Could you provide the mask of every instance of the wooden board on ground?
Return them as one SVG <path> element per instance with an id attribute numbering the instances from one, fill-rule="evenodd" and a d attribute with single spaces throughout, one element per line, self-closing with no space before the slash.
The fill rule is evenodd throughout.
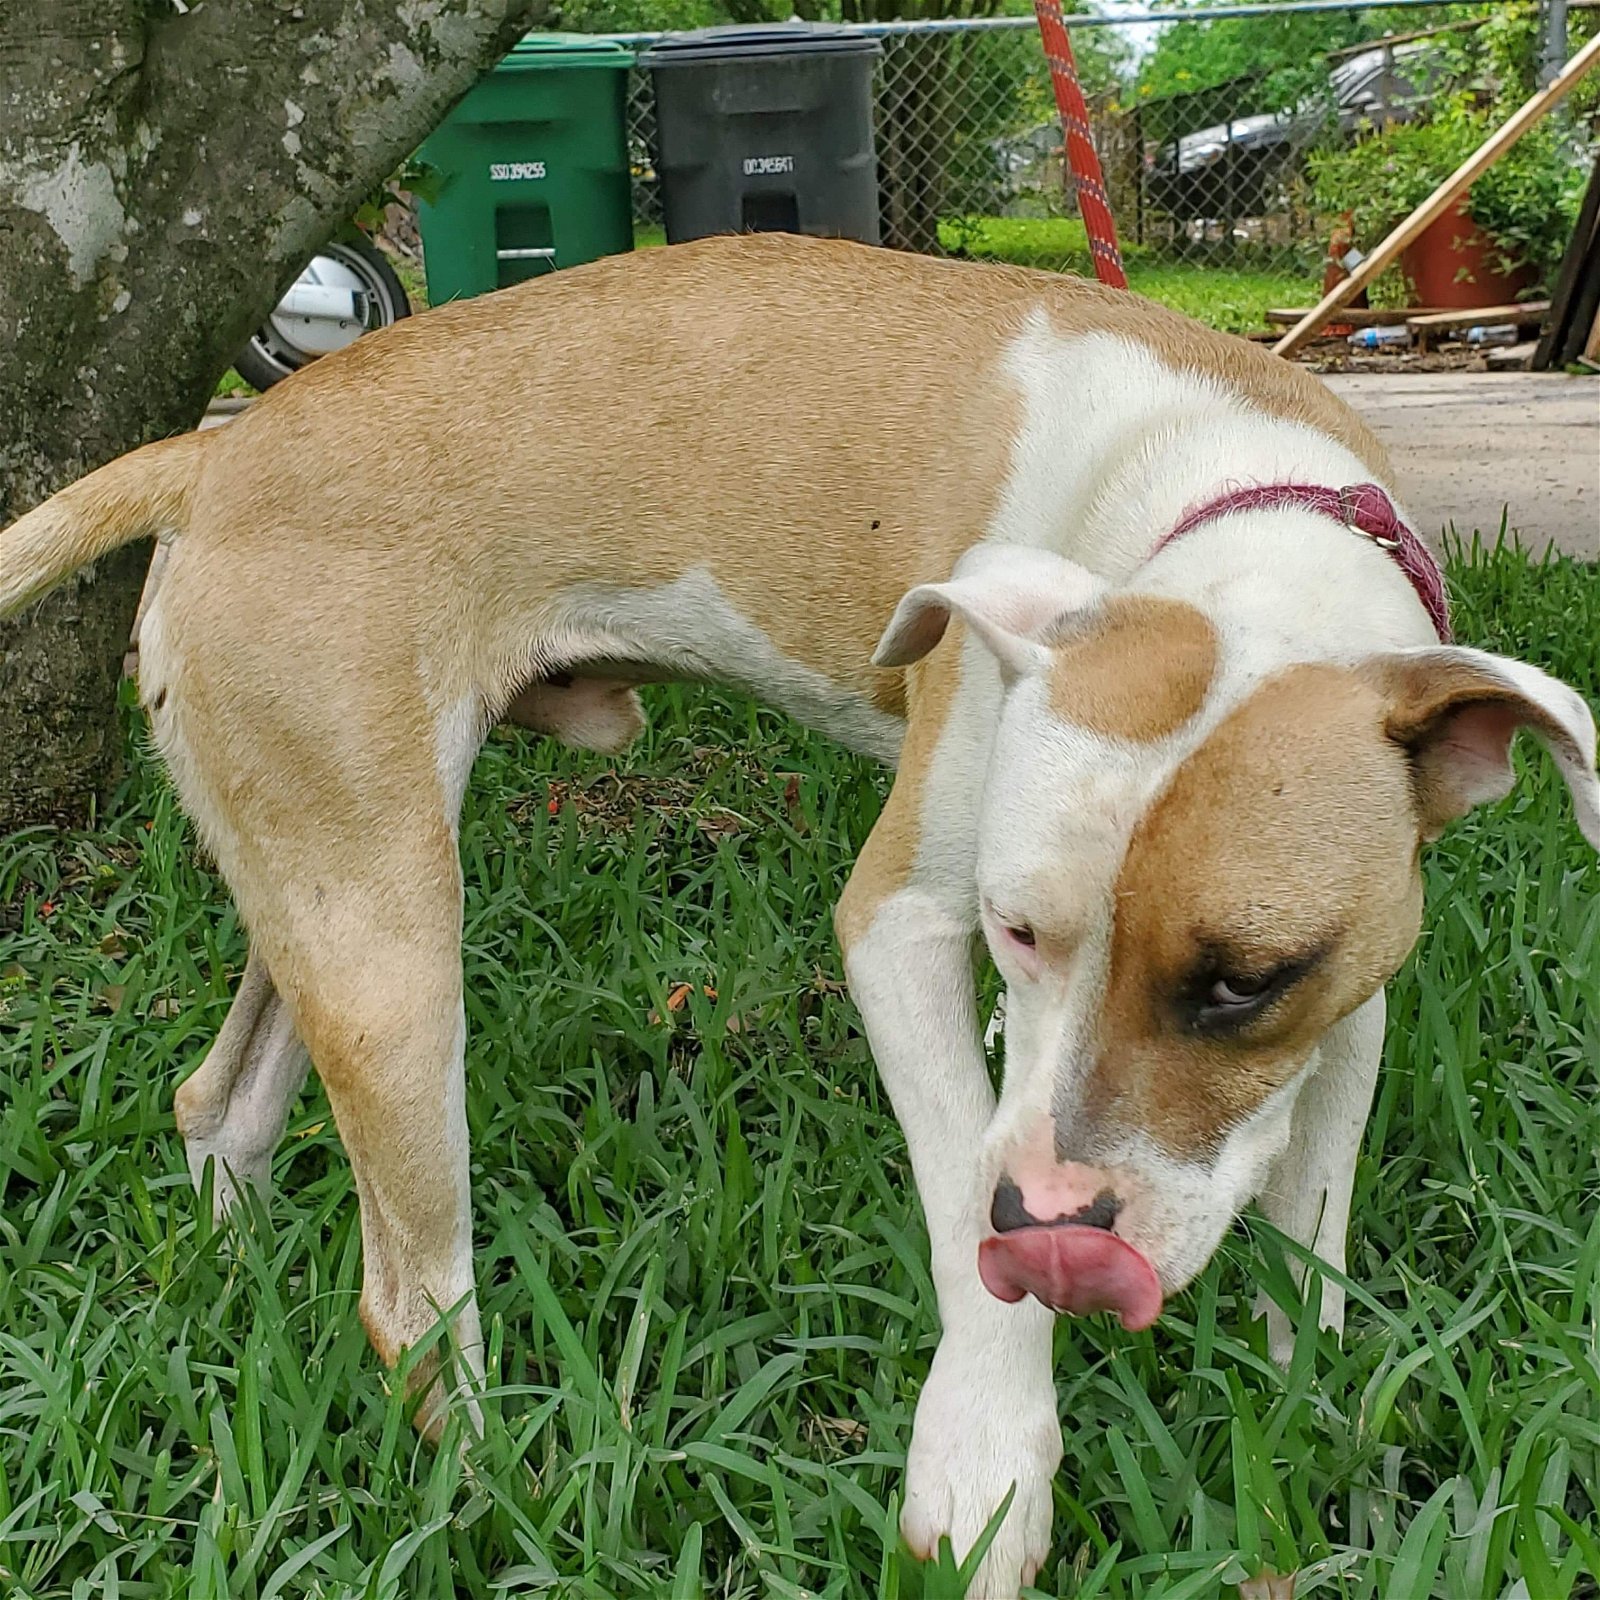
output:
<path id="1" fill-rule="evenodd" d="M 1549 300 L 1542 300 L 1480 308 L 1425 313 L 1408 317 L 1405 325 L 1415 338 L 1419 349 L 1426 349 L 1430 340 L 1438 335 L 1477 326 L 1492 326 L 1510 324 L 1521 326 L 1539 323 L 1549 309 Z"/>
<path id="2" fill-rule="evenodd" d="M 1431 313 L 1444 308 L 1422 307 L 1380 308 L 1357 307 L 1341 309 L 1332 320 L 1358 327 L 1401 325 L 1413 317 Z M 1266 310 L 1265 321 L 1275 325 L 1294 325 L 1309 314 L 1309 308 L 1278 308 Z"/>

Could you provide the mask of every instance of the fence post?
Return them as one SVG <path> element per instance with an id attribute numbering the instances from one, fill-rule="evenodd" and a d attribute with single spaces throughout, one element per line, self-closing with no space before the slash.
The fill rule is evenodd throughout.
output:
<path id="1" fill-rule="evenodd" d="M 1557 76 L 1566 60 L 1567 0 L 1541 0 L 1540 8 L 1543 22 L 1543 45 L 1539 75 L 1539 86 L 1545 86 Z"/>
<path id="2" fill-rule="evenodd" d="M 1144 156 L 1145 152 L 1144 133 L 1144 108 L 1136 103 L 1133 108 L 1133 144 L 1135 211 L 1135 242 L 1142 246 L 1146 243 L 1146 221 Z"/>

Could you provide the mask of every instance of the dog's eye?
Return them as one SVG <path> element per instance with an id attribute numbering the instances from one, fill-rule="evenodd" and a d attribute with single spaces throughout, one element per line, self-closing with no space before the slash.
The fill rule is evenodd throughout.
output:
<path id="1" fill-rule="evenodd" d="M 1202 1034 L 1217 1037 L 1226 1037 L 1253 1025 L 1291 983 L 1295 974 L 1292 968 L 1280 968 L 1262 973 L 1231 972 L 1220 976 L 1215 970 L 1199 979 L 1190 993 L 1187 1009 L 1189 1025 Z"/>
<path id="2" fill-rule="evenodd" d="M 1268 1017 L 1285 997 L 1323 964 L 1338 942 L 1338 934 L 1330 934 L 1328 938 L 1270 966 L 1217 949 L 1198 965 L 1175 997 L 1177 1012 L 1183 1027 L 1219 1038 L 1242 1032 Z"/>
<path id="3" fill-rule="evenodd" d="M 1221 1010 L 1239 1010 L 1255 1007 L 1273 987 L 1273 974 L 1255 976 L 1235 976 L 1219 978 L 1211 986 L 1208 997 L 1210 1005 Z"/>
<path id="4" fill-rule="evenodd" d="M 1003 958 L 1008 952 L 1013 959 L 1023 964 L 1025 970 L 1032 970 L 1037 942 L 1036 932 L 1031 922 L 1008 913 L 985 898 L 982 905 L 985 936 L 996 955 Z"/>
<path id="5" fill-rule="evenodd" d="M 1279 1000 L 1309 968 L 1306 962 L 1296 960 L 1265 971 L 1217 973 L 1215 969 L 1200 979 L 1191 992 L 1190 1003 L 1192 1024 L 1201 1032 L 1217 1036 L 1224 1036 L 1251 1026 Z"/>

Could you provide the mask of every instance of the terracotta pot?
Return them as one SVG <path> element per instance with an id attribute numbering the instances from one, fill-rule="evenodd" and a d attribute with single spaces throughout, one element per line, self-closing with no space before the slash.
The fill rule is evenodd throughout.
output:
<path id="1" fill-rule="evenodd" d="M 1443 309 L 1472 309 L 1512 303 L 1535 282 L 1532 268 L 1522 267 L 1507 275 L 1498 270 L 1499 252 L 1469 216 L 1467 196 L 1462 196 L 1453 208 L 1427 227 L 1401 254 L 1402 267 L 1412 283 L 1414 304 Z"/>

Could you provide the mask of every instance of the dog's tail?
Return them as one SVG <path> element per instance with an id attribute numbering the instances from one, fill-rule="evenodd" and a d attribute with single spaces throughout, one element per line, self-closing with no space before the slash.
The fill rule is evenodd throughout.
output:
<path id="1" fill-rule="evenodd" d="M 204 436 L 197 432 L 147 445 L 103 466 L 24 515 L 0 535 L 0 618 L 37 598 L 74 571 L 138 537 L 185 527 Z"/>

